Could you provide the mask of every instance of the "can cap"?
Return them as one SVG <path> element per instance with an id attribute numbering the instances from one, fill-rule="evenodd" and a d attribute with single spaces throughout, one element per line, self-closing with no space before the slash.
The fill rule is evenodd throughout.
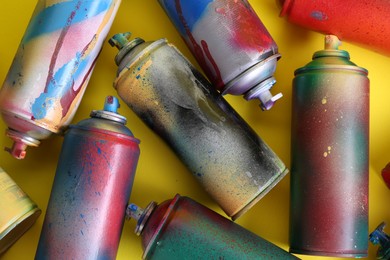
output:
<path id="1" fill-rule="evenodd" d="M 117 122 L 124 125 L 126 124 L 127 120 L 124 116 L 120 115 L 117 111 L 120 106 L 119 102 L 117 98 L 113 96 L 108 96 L 105 101 L 103 110 L 93 110 L 90 115 L 93 118 L 98 118 L 105 119 Z"/>
<path id="2" fill-rule="evenodd" d="M 318 70 L 335 69 L 349 70 L 366 75 L 369 74 L 367 70 L 363 68 L 358 66 L 350 60 L 350 56 L 348 52 L 343 50 L 339 50 L 338 48 L 341 44 L 341 42 L 337 36 L 331 35 L 325 35 L 325 49 L 315 52 L 312 58 L 313 60 L 305 66 L 296 70 L 295 75 L 305 72 L 314 70 Z"/>
<path id="3" fill-rule="evenodd" d="M 104 131 L 106 134 L 111 133 L 116 135 L 121 134 L 128 137 L 132 137 L 135 141 L 139 143 L 139 139 L 133 138 L 134 136 L 130 129 L 128 129 L 125 125 L 127 121 L 125 117 L 117 113 L 117 111 L 120 106 L 119 101 L 116 97 L 112 96 L 106 97 L 103 110 L 93 110 L 90 114 L 90 118 L 80 121 L 77 125 L 72 125 L 68 128 L 79 128 L 92 130 L 97 131 Z"/>
<path id="4" fill-rule="evenodd" d="M 260 106 L 262 110 L 270 110 L 273 106 L 275 102 L 283 96 L 282 93 L 278 93 L 274 97 L 270 91 L 272 87 L 276 82 L 275 77 L 268 78 L 270 79 L 265 80 L 249 91 L 245 94 L 244 99 L 249 100 L 257 98 L 260 100 Z"/>
<path id="5" fill-rule="evenodd" d="M 141 208 L 134 204 L 129 204 L 126 210 L 126 218 L 127 220 L 131 219 L 131 218 L 136 220 L 137 221 L 137 225 L 135 231 L 136 235 L 139 236 L 142 232 L 144 228 L 146 223 L 153 211 L 157 206 L 157 202 L 150 202 L 146 208 L 146 209 Z"/>
<path id="6" fill-rule="evenodd" d="M 16 131 L 12 129 L 7 129 L 6 131 L 6 135 L 11 138 L 14 142 L 11 148 L 7 147 L 6 146 L 4 150 L 10 153 L 14 158 L 19 159 L 24 159 L 26 155 L 26 151 L 27 147 L 31 146 L 35 147 L 39 146 L 40 142 L 39 140 L 33 138 L 26 134 Z"/>
<path id="7" fill-rule="evenodd" d="M 144 40 L 140 38 L 136 38 L 130 41 L 129 40 L 131 36 L 131 32 L 127 32 L 123 33 L 119 33 L 110 38 L 108 42 L 113 47 L 117 47 L 119 51 L 115 58 L 115 62 L 118 67 L 121 61 L 126 55 L 131 50 L 138 45 L 145 42 Z"/>

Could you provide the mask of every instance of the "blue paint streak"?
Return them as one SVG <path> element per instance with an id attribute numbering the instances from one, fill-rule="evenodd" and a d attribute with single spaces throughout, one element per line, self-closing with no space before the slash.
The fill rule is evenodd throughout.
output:
<path id="1" fill-rule="evenodd" d="M 51 80 L 46 88 L 46 92 L 42 93 L 35 101 L 32 105 L 32 113 L 35 119 L 39 120 L 45 118 L 48 110 L 49 111 L 55 107 L 54 99 L 60 99 L 73 90 L 74 80 L 81 77 L 85 70 L 89 61 L 89 58 L 84 58 L 80 52 L 76 53 L 76 57 L 59 69 L 54 75 L 53 79 Z"/>
<path id="2" fill-rule="evenodd" d="M 191 1 L 185 0 L 180 2 L 180 4 L 182 9 L 182 13 L 189 28 L 192 32 L 194 26 L 203 15 L 206 8 L 214 0 L 199 0 Z M 172 21 L 178 29 L 182 35 L 186 34 L 184 27 L 181 21 L 177 12 L 176 7 L 175 0 L 158 0 L 163 7 Z"/>
<path id="3" fill-rule="evenodd" d="M 327 20 L 328 18 L 326 14 L 320 11 L 314 11 L 309 15 L 313 18 L 317 20 L 322 21 Z"/>
<path id="4" fill-rule="evenodd" d="M 32 18 L 23 40 L 23 44 L 29 41 L 33 38 L 45 34 L 62 29 L 67 26 L 81 22 L 97 15 L 109 9 L 112 3 L 112 0 L 102 0 L 98 1 L 94 0 L 75 0 L 71 1 L 66 1 L 53 5 L 42 10 L 42 11 Z M 70 15 L 73 11 L 75 14 L 71 21 L 69 21 Z M 80 1 L 81 3 L 78 9 L 77 8 Z"/>

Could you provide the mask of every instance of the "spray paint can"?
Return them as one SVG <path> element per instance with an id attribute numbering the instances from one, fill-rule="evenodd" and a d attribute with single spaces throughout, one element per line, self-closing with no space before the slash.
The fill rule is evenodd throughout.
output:
<path id="1" fill-rule="evenodd" d="M 1 167 L 0 169 L 0 241 L 0 255 L 3 253 L 25 233 L 35 222 L 42 212 L 33 201 L 29 197 L 12 179 Z"/>
<path id="2" fill-rule="evenodd" d="M 348 257 L 363 257 L 367 255 L 368 243 L 368 188 L 369 128 L 369 82 L 367 70 L 357 66 L 349 60 L 348 52 L 337 49 L 340 42 L 336 36 L 326 36 L 325 50 L 319 51 L 314 54 L 312 62 L 295 71 L 295 77 L 293 81 L 291 167 L 290 252 L 302 254 Z"/>
<path id="3" fill-rule="evenodd" d="M 117 99 L 111 96 L 106 99 L 104 110 L 92 111 L 91 118 L 82 121 L 75 125 L 71 125 L 66 133 L 44 222 L 36 254 L 36 259 L 115 259 L 118 247 L 125 215 L 124 214 L 131 191 L 139 155 L 139 140 L 135 138 L 129 129 L 124 126 L 126 118 L 116 113 L 119 104 Z"/>
<path id="4" fill-rule="evenodd" d="M 386 225 L 387 224 L 383 222 L 370 234 L 369 238 L 372 244 L 375 245 L 379 245 L 379 248 L 377 252 L 377 259 L 390 259 L 390 237 L 386 232 L 385 234 L 384 229 Z"/>
<path id="5" fill-rule="evenodd" d="M 202 186 L 230 217 L 236 219 L 250 208 L 282 179 L 288 171 L 283 163 L 226 101 L 178 50 L 164 39 L 152 42 L 145 42 L 138 38 L 128 42 L 129 34 L 117 34 L 111 39 L 111 43 L 121 49 L 116 57 L 116 62 L 119 67 L 114 85 L 119 95 L 130 108 L 153 130 L 165 141 L 188 167 L 196 179 Z"/>
<path id="6" fill-rule="evenodd" d="M 386 0 L 336 0 L 318 1 L 296 0 L 277 0 L 277 2 L 282 9 L 279 16 L 287 16 L 288 21 L 306 28 L 326 34 L 332 34 L 337 36 L 342 40 L 348 41 L 359 44 L 390 56 L 390 27 L 387 25 L 390 24 L 390 2 Z"/>
<path id="7" fill-rule="evenodd" d="M 274 102 L 282 96 L 280 93 L 272 97 L 270 90 L 276 81 L 273 75 L 276 69 L 277 61 L 280 57 L 277 45 L 247 0 L 194 0 L 190 1 L 170 0 L 159 0 L 159 2 L 171 20 L 215 88 L 223 94 L 243 95 L 246 100 L 259 99 L 262 110 L 268 110 L 273 106 Z"/>
<path id="8" fill-rule="evenodd" d="M 128 205 L 126 214 L 128 218 L 134 218 L 137 222 L 135 233 L 142 238 L 142 246 L 144 251 L 143 259 L 260 259 L 268 259 L 272 258 L 281 259 L 299 259 L 284 250 L 269 242 L 193 200 L 187 197 L 183 197 L 178 194 L 173 198 L 158 205 L 154 202 L 150 203 L 145 210 L 133 204 Z"/>
<path id="9" fill-rule="evenodd" d="M 57 1 L 39 0 L 0 92 L 0 112 L 5 122 L 9 127 L 6 134 L 15 142 L 12 148 L 6 148 L 15 158 L 23 159 L 26 153 L 25 149 L 29 146 L 39 146 L 40 140 L 48 138 L 53 133 L 60 133 L 71 121 L 84 93 L 101 48 L 121 1 L 117 0 L 61 0 Z"/>

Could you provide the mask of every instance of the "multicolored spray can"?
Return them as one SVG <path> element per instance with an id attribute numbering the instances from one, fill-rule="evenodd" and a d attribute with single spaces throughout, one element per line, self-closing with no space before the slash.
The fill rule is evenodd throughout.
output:
<path id="1" fill-rule="evenodd" d="M 143 259 L 253 259 L 299 259 L 284 250 L 269 242 L 193 200 L 187 197 L 183 197 L 178 194 L 173 198 L 158 205 L 154 202 L 150 203 L 145 210 L 133 204 L 128 206 L 126 215 L 130 218 L 137 220 L 136 234 L 142 236 L 142 246 L 144 251 Z"/>
<path id="2" fill-rule="evenodd" d="M 369 238 L 373 245 L 379 245 L 379 248 L 377 252 L 377 259 L 390 259 L 390 236 L 384 232 L 384 229 L 386 225 L 383 221 L 370 235 Z"/>
<path id="3" fill-rule="evenodd" d="M 246 100 L 259 98 L 262 110 L 268 110 L 273 106 L 274 102 L 283 95 L 279 94 L 272 96 L 270 90 L 276 81 L 273 75 L 276 69 L 277 61 L 280 57 L 277 45 L 247 0 L 163 0 L 159 0 L 159 2 L 171 20 L 215 88 L 223 94 L 243 95 Z"/>
<path id="4" fill-rule="evenodd" d="M 116 63 L 119 67 L 114 85 L 119 95 L 132 110 L 173 149 L 179 157 L 188 167 L 196 179 L 202 186 L 230 217 L 236 219 L 250 208 L 279 182 L 288 172 L 287 168 L 277 156 L 260 138 L 226 101 L 178 50 L 164 39 L 152 42 L 145 42 L 138 38 L 128 42 L 128 34 L 117 34 L 110 41 L 121 50 L 116 57 Z"/>
<path id="5" fill-rule="evenodd" d="M 4 170 L 0 168 L 0 239 L 0 255 L 3 253 L 25 233 L 35 222 L 40 215 L 41 211 L 34 202 L 30 199 L 28 195 L 21 190 L 21 189 Z"/>
<path id="6" fill-rule="evenodd" d="M 40 140 L 48 138 L 52 133 L 60 133 L 71 121 L 82 98 L 103 43 L 112 23 L 121 1 L 117 0 L 39 0 L 4 83 L 0 91 L 0 112 L 5 122 L 9 127 L 6 134 L 15 142 L 12 148 L 6 148 L 14 157 L 20 159 L 24 158 L 26 153 L 25 149 L 29 146 L 39 146 Z"/>
<path id="7" fill-rule="evenodd" d="M 44 222 L 36 254 L 36 259 L 115 259 L 122 230 L 127 203 L 130 196 L 136 168 L 139 156 L 139 140 L 135 138 L 129 129 L 124 126 L 126 118 L 116 113 L 119 104 L 117 99 L 111 96 L 106 99 L 104 110 L 92 111 L 91 118 L 82 121 L 75 125 L 71 125 L 66 133 Z"/>
<path id="8" fill-rule="evenodd" d="M 312 62 L 295 71 L 295 77 L 293 81 L 292 119 L 291 174 L 290 252 L 302 254 L 348 257 L 366 257 L 368 248 L 368 183 L 369 133 L 369 82 L 367 70 L 357 66 L 349 60 L 348 52 L 337 49 L 340 43 L 339 39 L 335 36 L 326 36 L 325 50 L 319 51 L 314 54 Z"/>
<path id="9" fill-rule="evenodd" d="M 387 0 L 334 0 L 318 1 L 296 0 L 277 0 L 277 2 L 282 9 L 280 16 L 287 16 L 288 21 L 312 30 L 327 34 L 332 34 L 338 36 L 341 40 L 350 41 L 367 47 L 390 56 L 390 20 L 390 2 Z"/>

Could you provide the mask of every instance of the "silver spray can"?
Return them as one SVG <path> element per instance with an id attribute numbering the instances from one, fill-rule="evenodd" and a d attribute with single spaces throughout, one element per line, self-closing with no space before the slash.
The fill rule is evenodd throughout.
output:
<path id="1" fill-rule="evenodd" d="M 110 41 L 112 45 L 116 45 L 120 50 L 116 58 L 116 62 L 119 67 L 114 85 L 119 95 L 130 108 L 153 130 L 167 143 L 187 166 L 201 185 L 229 216 L 236 219 L 250 208 L 278 183 L 288 171 L 283 163 L 275 154 L 212 86 L 176 48 L 163 39 L 152 42 L 144 42 L 141 38 L 128 42 L 128 34 L 117 34 Z"/>
<path id="2" fill-rule="evenodd" d="M 278 52 L 278 47 L 262 22 L 247 0 L 158 0 L 160 4 L 178 31 L 203 70 L 215 88 L 223 94 L 243 95 L 246 100 L 259 99 L 261 108 L 265 110 L 271 109 L 276 100 L 282 97 L 281 93 L 273 96 L 270 91 L 276 81 L 273 75 L 276 69 L 277 61 L 281 56 Z"/>

